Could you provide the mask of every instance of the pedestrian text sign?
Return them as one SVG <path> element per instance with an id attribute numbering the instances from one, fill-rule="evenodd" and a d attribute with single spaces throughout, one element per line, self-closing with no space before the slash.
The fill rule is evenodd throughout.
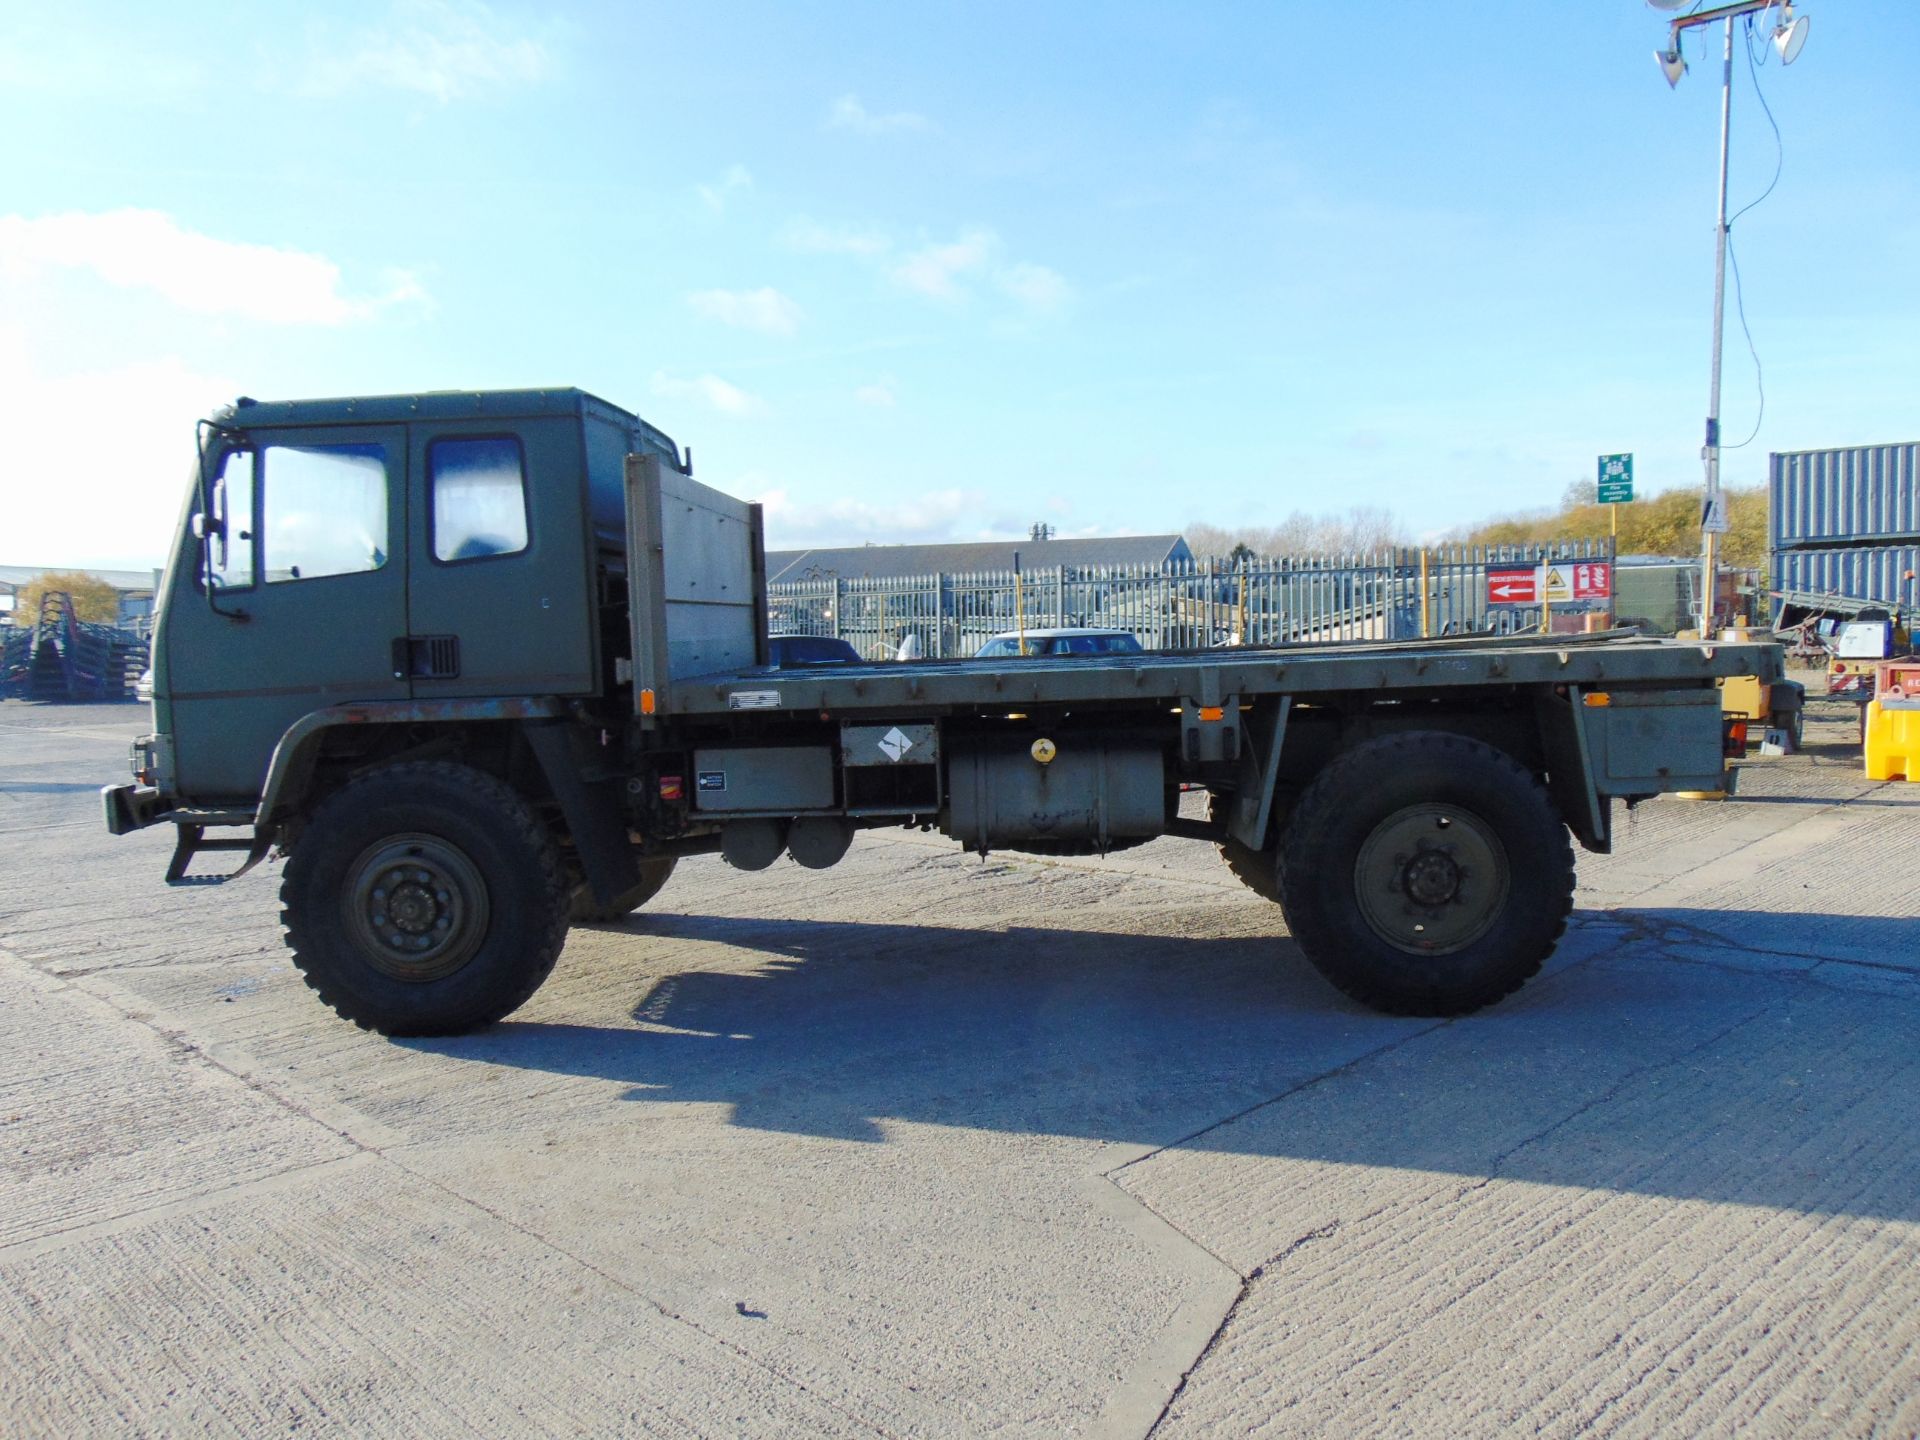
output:
<path id="1" fill-rule="evenodd" d="M 1628 503 L 1633 500 L 1633 458 L 1632 453 L 1598 456 L 1597 500 L 1602 504 Z"/>
<path id="2" fill-rule="evenodd" d="M 1540 568 L 1530 564 L 1488 565 L 1486 572 L 1489 604 L 1530 606 L 1539 604 Z"/>

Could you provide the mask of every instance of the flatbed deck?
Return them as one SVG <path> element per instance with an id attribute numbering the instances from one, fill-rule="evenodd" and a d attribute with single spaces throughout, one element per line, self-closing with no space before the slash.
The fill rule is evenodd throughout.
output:
<path id="1" fill-rule="evenodd" d="M 1590 688 L 1755 675 L 1764 680 L 1782 679 L 1782 653 L 1777 645 L 1669 640 L 1616 631 L 1576 636 L 1445 637 L 1425 640 L 1158 652 L 1113 656 L 886 662 L 785 669 L 754 667 L 692 677 L 673 683 L 660 711 L 689 717 L 742 711 L 927 713 L 1021 704 L 1085 704 L 1155 699 L 1215 703 L 1225 696 L 1294 695 L 1362 690 L 1431 692 L 1507 685 L 1570 684 Z"/>

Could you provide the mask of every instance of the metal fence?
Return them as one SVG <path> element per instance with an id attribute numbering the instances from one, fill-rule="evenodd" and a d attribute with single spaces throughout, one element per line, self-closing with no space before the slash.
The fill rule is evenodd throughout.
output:
<path id="1" fill-rule="evenodd" d="M 1012 571 L 896 577 L 815 577 L 774 583 L 768 588 L 771 632 L 845 638 L 867 659 L 891 658 L 910 634 L 927 658 L 970 657 L 989 637 L 1016 629 L 1088 626 L 1128 630 L 1149 649 L 1180 649 L 1232 644 L 1332 643 L 1488 631 L 1507 633 L 1541 628 L 1541 608 L 1489 606 L 1485 574 L 1487 564 L 1579 562 L 1614 558 L 1610 540 L 1543 546 L 1402 548 L 1361 555 L 1259 558 L 1236 565 L 1222 559 L 1139 567 L 1027 567 L 1017 577 Z M 1553 607 L 1556 629 L 1578 629 L 1591 603 Z"/>

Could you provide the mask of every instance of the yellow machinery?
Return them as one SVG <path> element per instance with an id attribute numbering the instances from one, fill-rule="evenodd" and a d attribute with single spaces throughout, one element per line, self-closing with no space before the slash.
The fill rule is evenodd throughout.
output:
<path id="1" fill-rule="evenodd" d="M 1920 783 L 1920 661 L 1906 660 L 1885 663 L 1876 668 L 1874 698 L 1866 707 L 1863 739 L 1865 776 L 1871 780 L 1904 779 L 1910 783 Z"/>

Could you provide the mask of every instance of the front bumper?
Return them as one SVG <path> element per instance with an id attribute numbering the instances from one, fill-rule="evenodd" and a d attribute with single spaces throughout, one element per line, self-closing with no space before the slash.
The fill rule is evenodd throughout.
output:
<path id="1" fill-rule="evenodd" d="M 128 784 L 103 786 L 101 792 L 107 830 L 114 835 L 124 835 L 160 822 L 168 812 L 160 791 L 152 787 Z"/>

